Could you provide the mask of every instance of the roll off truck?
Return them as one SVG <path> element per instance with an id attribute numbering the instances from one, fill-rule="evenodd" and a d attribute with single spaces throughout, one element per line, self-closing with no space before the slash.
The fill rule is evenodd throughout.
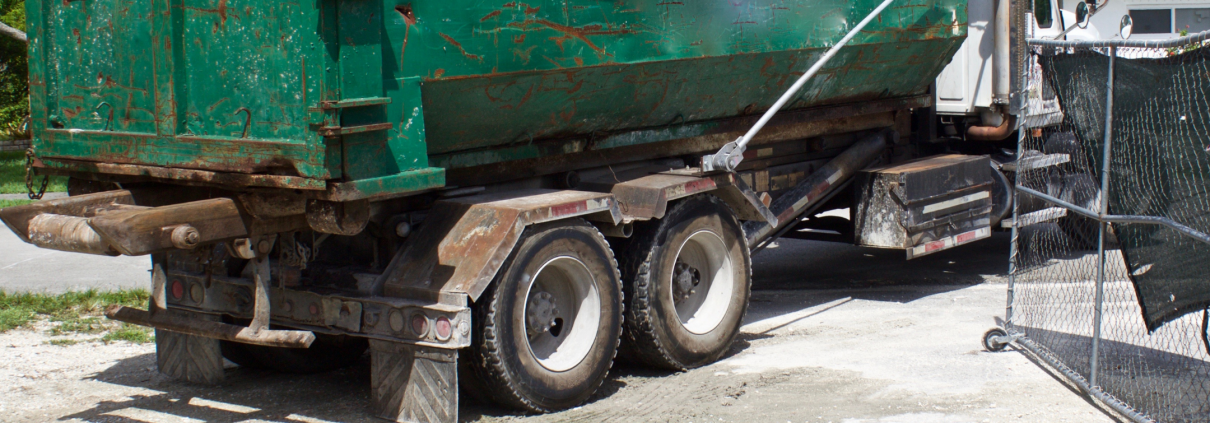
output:
<path id="1" fill-rule="evenodd" d="M 1005 139 L 1025 124 L 1020 105 L 1030 92 L 1019 65 L 1035 4 L 1058 10 L 1047 1 L 894 0 L 825 63 L 818 60 L 880 3 L 871 0 L 686 2 L 323 0 L 296 2 L 247 0 L 27 0 L 33 173 L 68 177 L 69 197 L 1 209 L 0 218 L 21 239 L 42 248 L 98 255 L 151 257 L 151 299 L 147 309 L 113 306 L 104 313 L 113 320 L 154 327 L 158 369 L 169 376 L 197 383 L 219 382 L 224 364 L 313 373 L 351 364 L 370 353 L 373 415 L 397 421 L 456 422 L 460 392 L 513 408 L 540 413 L 576 406 L 596 392 L 618 354 L 659 369 L 688 369 L 712 363 L 729 351 L 748 306 L 752 255 L 780 237 L 824 240 L 903 250 L 910 259 L 986 238 L 1011 209 L 1011 173 L 1028 170 Z M 809 65 L 822 64 L 767 122 L 761 118 Z M 764 127 L 740 149 L 731 148 L 759 121 Z M 849 219 L 820 213 L 848 207 Z"/>

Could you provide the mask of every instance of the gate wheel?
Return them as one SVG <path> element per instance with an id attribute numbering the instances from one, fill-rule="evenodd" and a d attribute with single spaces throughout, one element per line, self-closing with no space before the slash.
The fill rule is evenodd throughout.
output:
<path id="1" fill-rule="evenodd" d="M 985 350 L 991 352 L 1001 352 L 1008 344 L 996 340 L 1002 337 L 1007 337 L 1007 332 L 1000 328 L 994 328 L 987 331 L 984 335 L 982 340 Z"/>

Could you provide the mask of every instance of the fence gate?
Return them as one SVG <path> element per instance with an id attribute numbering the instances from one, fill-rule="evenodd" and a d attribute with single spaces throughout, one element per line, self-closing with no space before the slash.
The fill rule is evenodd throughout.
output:
<path id="1" fill-rule="evenodd" d="M 1006 319 L 1002 329 L 992 329 L 983 341 L 990 350 L 997 350 L 1012 342 L 1055 368 L 1090 395 L 1136 421 L 1184 422 L 1210 420 L 1210 345 L 1207 308 L 1210 302 L 1210 156 L 1210 37 L 1210 31 L 1165 42 L 1115 41 L 1085 42 L 1030 40 L 1028 104 L 1056 98 L 1062 111 L 1061 124 L 1021 131 L 1016 169 L 1017 186 Z"/>

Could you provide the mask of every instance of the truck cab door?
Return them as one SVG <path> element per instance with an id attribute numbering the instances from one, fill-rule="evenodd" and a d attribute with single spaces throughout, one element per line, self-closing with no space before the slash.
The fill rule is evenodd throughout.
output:
<path id="1" fill-rule="evenodd" d="M 1066 25 L 1070 24 L 1070 22 L 1065 22 L 1057 4 L 1057 0 L 1032 0 L 1033 4 L 1033 10 L 1032 17 L 1029 21 L 1033 38 L 1048 38 L 1052 39 L 1062 33 Z"/>

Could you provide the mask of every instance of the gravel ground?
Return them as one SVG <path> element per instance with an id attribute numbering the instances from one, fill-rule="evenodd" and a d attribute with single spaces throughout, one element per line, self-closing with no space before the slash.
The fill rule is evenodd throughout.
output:
<path id="1" fill-rule="evenodd" d="M 646 421 L 865 422 L 1094 422 L 1121 421 L 1085 398 L 1021 352 L 983 353 L 978 339 L 1004 312 L 1007 236 L 999 235 L 968 247 L 905 262 L 902 251 L 870 250 L 834 244 L 788 241 L 755 257 L 755 292 L 741 337 L 727 358 L 704 368 L 678 373 L 658 372 L 620 363 L 597 395 L 582 407 L 546 415 L 526 416 L 465 400 L 459 410 L 463 421 L 500 422 Z M 167 422 L 172 421 L 365 422 L 380 421 L 368 415 L 369 360 L 348 369 L 308 376 L 270 373 L 231 366 L 221 387 L 204 387 L 172 381 L 155 373 L 154 345 L 121 342 L 105 344 L 79 336 L 84 342 L 65 346 L 53 345 L 43 326 L 0 334 L 0 413 L 5 421 Z"/>

